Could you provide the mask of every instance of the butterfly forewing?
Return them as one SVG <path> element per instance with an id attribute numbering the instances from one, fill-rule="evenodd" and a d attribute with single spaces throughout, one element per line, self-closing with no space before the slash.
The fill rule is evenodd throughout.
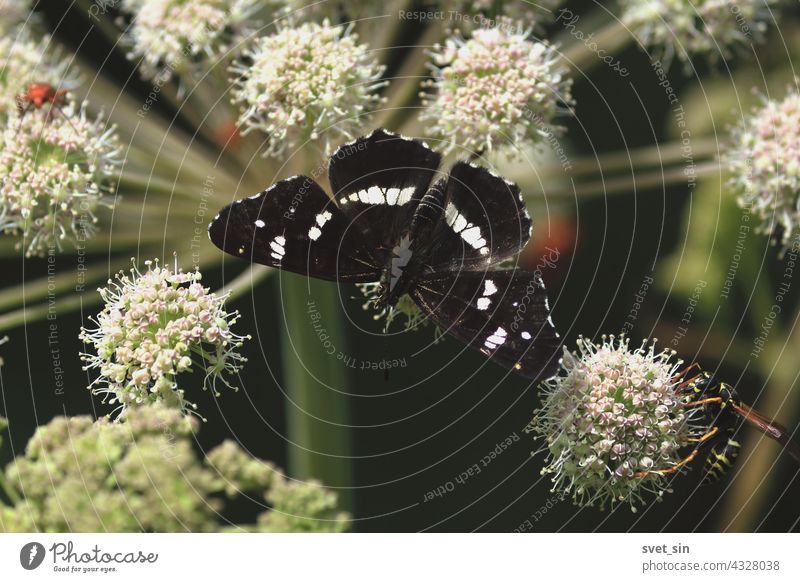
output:
<path id="1" fill-rule="evenodd" d="M 267 190 L 252 197 L 236 201 L 222 209 L 209 226 L 209 237 L 216 246 L 228 253 L 251 261 L 322 279 L 360 282 L 377 280 L 387 259 L 375 245 L 366 240 L 313 179 L 305 176 L 296 176 L 277 183 Z"/>
<path id="2" fill-rule="evenodd" d="M 445 331 L 471 347 L 480 351 L 495 362 L 505 366 L 528 378 L 543 379 L 552 376 L 558 370 L 561 342 L 551 320 L 545 290 L 539 276 L 531 272 L 509 269 L 484 272 L 469 271 L 424 277 L 410 292 L 417 304 Z"/>
<path id="3" fill-rule="evenodd" d="M 445 186 L 445 205 L 443 218 L 434 233 L 430 262 L 437 269 L 484 269 L 516 255 L 524 248 L 531 236 L 532 224 L 517 186 L 483 168 L 464 162 L 457 162 L 450 171 Z"/>
<path id="4" fill-rule="evenodd" d="M 341 147 L 330 158 L 329 177 L 334 198 L 344 215 L 353 221 L 354 227 L 361 231 L 367 244 L 391 248 L 396 245 L 401 233 L 409 226 L 418 201 L 428 188 L 440 163 L 440 156 L 421 141 L 402 137 L 380 129 Z"/>
<path id="5" fill-rule="evenodd" d="M 531 236 L 531 222 L 517 187 L 487 170 L 465 162 L 456 163 L 446 175 L 437 174 L 441 157 L 424 143 L 379 130 L 340 147 L 329 160 L 331 199 L 313 179 L 300 175 L 278 183 L 262 193 L 226 206 L 209 226 L 209 236 L 216 246 L 231 254 L 252 261 L 327 280 L 386 283 L 381 301 L 388 306 L 408 291 L 421 309 L 444 331 L 525 377 L 538 379 L 551 376 L 558 369 L 560 342 L 550 319 L 545 290 L 536 273 L 498 269 L 497 264 L 522 250 Z"/>

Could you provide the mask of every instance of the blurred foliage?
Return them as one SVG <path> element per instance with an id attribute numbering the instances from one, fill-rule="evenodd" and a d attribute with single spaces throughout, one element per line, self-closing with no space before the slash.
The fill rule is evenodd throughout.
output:
<path id="1" fill-rule="evenodd" d="M 735 384 L 748 403 L 791 428 L 800 424 L 800 392 L 797 385 L 798 315 L 797 255 L 791 251 L 781 258 L 776 242 L 779 232 L 772 239 L 754 233 L 759 218 L 737 204 L 724 167 L 718 173 L 700 179 L 685 208 L 681 228 L 683 240 L 673 253 L 659 262 L 657 279 L 660 287 L 677 309 L 682 309 L 690 324 L 675 323 L 687 333 L 675 347 L 686 361 L 696 360 L 726 381 Z M 761 101 L 760 93 L 781 100 L 793 81 L 793 72 L 786 58 L 771 66 L 776 61 L 765 58 L 762 72 L 749 68 L 734 71 L 729 77 L 715 76 L 682 94 L 681 99 L 688 114 L 687 123 L 694 133 L 719 135 L 720 155 L 723 159 L 730 144 L 726 132 Z M 779 447 L 758 433 L 743 428 L 739 437 L 744 444 L 725 504 L 730 520 L 726 526 L 735 531 L 752 531 L 758 527 L 764 511 L 769 511 L 773 493 L 784 489 L 777 470 Z M 788 22 L 782 29 L 781 41 L 787 42 L 790 59 L 800 55 L 796 23 Z M 661 323 L 662 338 L 676 337 L 674 326 Z M 690 298 L 698 296 L 694 313 L 689 313 Z M 730 369 L 735 372 L 728 377 L 723 374 Z M 698 284 L 707 283 L 698 294 Z M 763 85 L 763 90 L 748 89 Z"/>
<path id="2" fill-rule="evenodd" d="M 270 463 L 252 457 L 231 440 L 225 441 L 201 458 L 194 453 L 192 441 L 198 422 L 175 410 L 155 406 L 131 410 L 124 424 L 103 419 L 96 421 L 87 416 L 57 417 L 38 429 L 27 445 L 25 452 L 6 467 L 0 481 L 12 504 L 0 504 L 0 530 L 8 532 L 40 531 L 44 532 L 97 531 L 122 532 L 236 531 L 247 530 L 265 532 L 341 532 L 348 526 L 348 515 L 337 510 L 337 496 L 313 481 L 301 482 L 289 481 Z M 261 507 L 255 523 L 232 524 L 225 516 L 225 503 L 241 496 Z M 251 494 L 261 495 L 261 501 L 251 498 Z"/>

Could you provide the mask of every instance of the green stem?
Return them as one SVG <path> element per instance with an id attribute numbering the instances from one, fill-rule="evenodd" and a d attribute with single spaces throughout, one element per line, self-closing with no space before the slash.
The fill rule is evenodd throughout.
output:
<path id="1" fill-rule="evenodd" d="M 426 77 L 428 59 L 427 52 L 442 38 L 445 29 L 442 21 L 435 21 L 429 25 L 408 56 L 394 78 L 390 80 L 391 91 L 385 106 L 377 114 L 375 120 L 375 126 L 399 131 L 402 118 L 407 116 L 408 105 L 414 101 L 420 89 L 421 80 Z"/>
<path id="2" fill-rule="evenodd" d="M 341 310 L 339 290 L 336 284 L 282 272 L 278 279 L 283 317 L 281 345 L 289 447 L 288 452 L 288 467 L 290 474 L 299 479 L 317 478 L 329 487 L 338 488 L 340 505 L 344 509 L 352 512 L 352 486 L 354 479 L 350 422 L 350 399 L 347 392 L 350 379 L 347 369 L 337 357 L 337 353 L 346 353 L 346 331 Z M 304 165 L 300 158 L 295 165 L 298 173 L 302 173 Z M 311 310 L 315 310 L 318 315 L 313 320 Z M 322 333 L 327 334 L 329 339 L 322 338 Z"/>
<path id="3" fill-rule="evenodd" d="M 118 127 L 118 132 L 126 137 L 129 143 L 142 145 L 132 145 L 125 153 L 128 162 L 134 164 L 138 161 L 140 167 L 145 168 L 148 175 L 154 164 L 158 164 L 159 174 L 164 175 L 164 167 L 171 167 L 184 178 L 189 174 L 202 181 L 210 170 L 217 176 L 224 175 L 227 180 L 235 185 L 238 181 L 234 175 L 228 176 L 224 169 L 217 166 L 218 152 L 213 151 L 172 124 L 166 133 L 164 129 L 165 120 L 156 112 L 159 97 L 165 92 L 159 92 L 154 103 L 147 100 L 151 97 L 139 102 L 127 94 L 120 94 L 117 86 L 97 72 L 97 67 L 87 64 L 77 57 L 73 63 L 77 70 L 92 80 L 89 94 L 78 95 L 83 99 L 104 103 L 113 103 L 114 107 L 110 113 L 110 120 Z"/>
<path id="4" fill-rule="evenodd" d="M 14 305 L 23 302 L 23 306 L 13 311 L 0 315 L 0 330 L 6 330 L 44 319 L 54 307 L 46 302 L 31 306 L 27 305 L 31 297 L 27 286 L 20 285 L 12 289 L 3 290 L 0 294 L 4 305 L 12 306 L 13 291 L 17 291 L 17 300 Z M 56 297 L 55 307 L 60 315 L 86 306 L 98 304 L 101 300 L 100 294 L 93 290 L 86 289 L 83 293 L 73 293 L 64 297 Z M 39 299 L 47 295 L 50 291 L 47 287 L 47 279 L 39 279 L 33 283 L 32 297 Z M 159 256 L 164 253 L 163 248 L 155 247 L 141 247 L 137 249 L 140 256 L 145 257 Z M 106 276 L 108 266 L 104 269 L 97 266 L 87 273 L 87 284 L 90 276 L 95 281 Z M 203 258 L 199 259 L 196 266 L 201 269 L 217 257 L 206 254 Z M 190 253 L 186 252 L 179 256 L 183 259 L 183 269 L 192 268 L 196 265 L 189 264 Z M 57 278 L 57 288 L 63 290 L 70 287 Z M 123 268 L 120 261 L 114 264 L 114 272 L 118 271 Z M 130 260 L 126 259 L 123 263 L 130 265 Z M 25 290 L 20 297 L 19 290 Z"/>
<path id="5" fill-rule="evenodd" d="M 61 292 L 74 289 L 76 285 L 75 274 L 69 273 L 70 277 L 63 273 L 55 276 L 52 282 L 47 276 L 42 278 L 8 288 L 4 288 L 0 293 L 0 310 L 19 305 L 21 301 L 34 301 L 44 297 L 51 293 L 57 294 Z M 89 266 L 84 273 L 83 284 L 85 285 L 109 278 L 109 271 L 115 272 L 131 264 L 129 260 L 115 262 L 112 268 L 107 264 Z"/>
<path id="6" fill-rule="evenodd" d="M 614 20 L 604 25 L 592 38 L 589 42 L 572 37 L 571 31 L 565 31 L 560 38 L 570 38 L 570 44 L 563 49 L 562 54 L 563 61 L 574 71 L 586 74 L 592 68 L 601 64 L 608 66 L 602 59 L 621 52 L 623 48 L 634 40 L 633 34 L 617 17 Z M 578 21 L 575 31 L 581 31 L 585 38 L 595 30 L 591 22 Z M 606 51 L 599 55 L 597 51 Z M 620 68 L 624 68 L 624 64 L 620 63 Z M 581 28 L 586 25 L 586 29 Z"/>
<path id="7" fill-rule="evenodd" d="M 97 28 L 107 39 L 111 44 L 116 44 L 122 32 L 118 27 L 113 24 L 108 14 L 100 14 L 102 6 L 92 0 L 77 0 L 76 4 L 84 14 L 93 27 Z M 93 7 L 99 11 L 94 17 L 92 10 Z"/>
<path id="8" fill-rule="evenodd" d="M 15 328 L 21 325 L 28 325 L 33 322 L 43 319 L 50 313 L 51 306 L 46 303 L 30 307 L 26 306 L 6 314 L 0 315 L 0 331 L 4 331 Z M 59 299 L 57 303 L 58 314 L 62 314 L 68 312 L 83 306 L 93 305 L 99 303 L 101 299 L 99 293 L 86 293 L 88 294 L 72 295 Z"/>
<path id="9" fill-rule="evenodd" d="M 119 189 L 128 189 L 137 192 L 143 192 L 163 194 L 167 196 L 179 196 L 193 200 L 197 200 L 202 186 L 198 184 L 198 189 L 194 191 L 184 186 L 175 181 L 166 180 L 155 175 L 151 177 L 146 177 L 125 172 L 119 176 L 117 183 Z"/>
<path id="10" fill-rule="evenodd" d="M 349 487 L 353 482 L 349 420 L 349 397 L 346 393 L 349 378 L 346 368 L 337 357 L 337 353 L 346 353 L 346 340 L 342 318 L 339 292 L 336 285 L 295 275 L 282 274 L 280 278 L 284 319 L 282 356 L 284 371 L 284 384 L 287 397 L 287 429 L 289 442 L 288 467 L 291 474 L 298 479 L 318 478 L 327 486 L 339 488 L 340 502 L 344 510 L 352 510 Z M 310 308 L 320 316 L 315 323 Z M 316 332 L 324 328 L 324 337 Z"/>
<path id="11" fill-rule="evenodd" d="M 375 48 L 380 47 L 385 49 L 395 47 L 399 45 L 399 41 L 403 34 L 406 22 L 399 17 L 400 10 L 409 10 L 412 0 L 396 0 L 393 2 L 389 2 L 386 13 L 391 20 L 391 24 L 384 27 L 385 18 L 373 19 L 366 22 L 362 21 L 358 22 L 358 25 L 363 26 L 366 24 L 371 25 L 370 36 L 368 46 Z"/>
<path id="12" fill-rule="evenodd" d="M 576 183 L 574 192 L 572 188 L 548 191 L 548 196 L 561 197 L 587 197 L 626 193 L 631 193 L 635 191 L 648 189 L 658 186 L 668 186 L 687 182 L 687 177 L 684 172 L 684 168 L 677 168 L 661 171 L 654 171 L 632 176 L 611 178 L 603 181 Z M 695 177 L 698 179 L 704 176 L 718 174 L 721 170 L 719 163 L 714 161 L 695 165 Z M 534 188 L 531 193 L 533 196 Z"/>
<path id="13" fill-rule="evenodd" d="M 228 301 L 232 301 L 252 290 L 261 282 L 274 272 L 274 270 L 260 265 L 252 265 L 216 292 L 220 296 L 229 294 Z"/>
<path id="14" fill-rule="evenodd" d="M 570 174 L 575 175 L 605 173 L 619 171 L 639 170 L 648 167 L 663 167 L 683 160 L 684 153 L 683 144 L 675 141 L 654 146 L 649 146 L 627 151 L 603 153 L 596 157 L 592 156 L 583 157 L 571 162 Z M 719 150 L 719 143 L 712 139 L 699 139 L 693 141 L 691 153 L 695 161 L 715 156 Z M 561 163 L 553 165 L 554 172 L 564 174 Z M 548 172 L 548 168 L 544 168 L 542 172 Z"/>

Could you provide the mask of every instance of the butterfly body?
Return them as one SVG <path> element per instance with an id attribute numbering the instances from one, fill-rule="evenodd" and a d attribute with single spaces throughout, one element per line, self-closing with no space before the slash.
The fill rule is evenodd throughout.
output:
<path id="1" fill-rule="evenodd" d="M 392 248 L 391 259 L 385 270 L 382 279 L 384 290 L 382 297 L 378 299 L 378 306 L 395 306 L 402 296 L 408 293 L 416 281 L 423 277 L 433 274 L 434 270 L 430 264 L 432 259 L 431 253 L 436 225 L 441 221 L 444 211 L 444 191 L 438 183 L 430 189 L 418 202 L 408 229 L 403 231 L 397 245 Z"/>
<path id="2" fill-rule="evenodd" d="M 229 254 L 296 273 L 337 282 L 380 283 L 376 307 L 393 307 L 406 293 L 440 329 L 529 379 L 552 375 L 558 366 L 561 343 L 550 319 L 546 293 L 538 274 L 518 269 L 503 269 L 498 264 L 517 255 L 529 239 L 533 228 L 518 188 L 487 170 L 466 162 L 457 162 L 446 173 L 438 169 L 442 157 L 421 142 L 378 130 L 338 149 L 329 160 L 329 178 L 333 194 L 330 198 L 312 178 L 299 175 L 277 183 L 262 193 L 227 205 L 209 225 L 209 235 L 213 243 Z"/>

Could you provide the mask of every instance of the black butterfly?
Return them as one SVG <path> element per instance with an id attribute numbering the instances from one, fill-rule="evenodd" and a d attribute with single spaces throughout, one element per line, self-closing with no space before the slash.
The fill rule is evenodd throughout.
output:
<path id="1" fill-rule="evenodd" d="M 391 307 L 406 293 L 440 328 L 503 365 L 530 379 L 551 377 L 558 368 L 561 343 L 550 318 L 546 293 L 539 274 L 522 270 L 498 268 L 499 263 L 521 252 L 533 230 L 518 187 L 485 169 L 463 161 L 453 165 L 448 174 L 436 175 L 442 157 L 423 143 L 379 129 L 339 148 L 330 158 L 329 177 L 334 196 L 332 200 L 311 177 L 297 176 L 278 182 L 265 191 L 226 206 L 209 225 L 210 240 L 225 252 L 251 261 L 326 280 L 382 283 L 380 304 Z"/>

